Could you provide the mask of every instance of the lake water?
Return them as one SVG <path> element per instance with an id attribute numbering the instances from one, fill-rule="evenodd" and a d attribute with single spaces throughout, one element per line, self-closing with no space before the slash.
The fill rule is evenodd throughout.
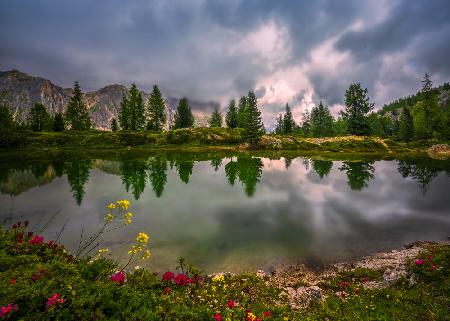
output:
<path id="1" fill-rule="evenodd" d="M 160 153 L 160 154 L 119 157 L 81 156 L 66 158 L 60 156 L 31 161 L 26 157 L 2 157 L 0 163 L 0 222 L 7 226 L 19 220 L 29 220 L 36 229 L 48 224 L 42 235 L 51 240 L 66 223 L 60 239 L 69 249 L 76 250 L 82 229 L 86 235 L 102 226 L 107 203 L 120 199 L 129 199 L 134 217 L 131 225 L 112 232 L 104 237 L 104 247 L 109 247 L 114 258 L 123 259 L 137 232 L 144 231 L 151 235 L 152 259 L 140 264 L 159 272 L 176 266 L 177 257 L 183 256 L 207 272 L 270 269 L 276 264 L 301 262 L 311 267 L 319 267 L 333 262 L 361 257 L 374 252 L 401 248 L 404 244 L 419 240 L 439 240 L 450 236 L 450 162 L 421 158 L 411 158 L 399 160 L 331 161 L 301 157 L 272 159 L 247 155 L 220 154 Z"/>

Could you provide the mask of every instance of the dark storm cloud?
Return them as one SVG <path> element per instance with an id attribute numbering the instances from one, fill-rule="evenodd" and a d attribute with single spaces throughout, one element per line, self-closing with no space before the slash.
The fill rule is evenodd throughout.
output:
<path id="1" fill-rule="evenodd" d="M 392 2 L 327 0 L 311 2 L 301 1 L 240 0 L 226 1 L 148 1 L 140 0 L 129 2 L 114 0 L 109 1 L 3 0 L 0 4 L 0 70 L 15 68 L 50 79 L 63 86 L 71 86 L 73 80 L 78 79 L 87 91 L 112 83 L 136 84 L 146 91 L 155 83 L 193 98 L 205 100 L 225 100 L 238 97 L 251 89 L 270 88 L 271 84 L 260 83 L 276 72 L 303 66 L 302 72 L 311 84 L 315 99 L 322 99 L 329 104 L 342 104 L 344 91 L 350 82 L 360 81 L 379 104 L 396 97 L 413 92 L 418 88 L 417 80 L 423 72 L 431 72 L 436 82 L 448 80 L 450 76 L 449 18 L 450 1 L 398 1 Z M 325 55 L 313 65 L 311 52 L 331 39 L 335 39 L 333 50 L 351 55 L 348 62 L 335 68 L 318 68 L 334 57 Z M 273 40 L 278 49 L 274 52 L 264 46 L 271 43 L 264 32 L 258 34 L 265 26 L 279 32 Z M 404 53 L 402 64 L 386 67 L 386 56 Z M 288 100 L 284 96 L 279 102 L 281 109 Z M 305 92 L 305 88 L 290 88 L 299 93 Z M 271 93 L 267 89 L 259 95 Z M 359 23 L 360 28 L 352 28 Z"/>

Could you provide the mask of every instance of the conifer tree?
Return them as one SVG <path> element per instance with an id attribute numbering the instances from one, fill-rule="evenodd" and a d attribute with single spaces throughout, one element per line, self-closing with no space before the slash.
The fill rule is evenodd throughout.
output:
<path id="1" fill-rule="evenodd" d="M 116 118 L 113 118 L 111 122 L 111 130 L 112 132 L 116 132 L 118 130 L 118 126 Z"/>
<path id="2" fill-rule="evenodd" d="M 163 128 L 166 122 L 165 103 L 158 86 L 155 85 L 151 94 L 150 95 L 148 103 L 148 114 L 149 120 L 147 125 L 147 129 L 157 131 L 161 131 Z"/>
<path id="3" fill-rule="evenodd" d="M 355 135 L 366 135 L 370 134 L 370 127 L 367 118 L 368 113 L 373 109 L 374 104 L 369 102 L 369 97 L 367 97 L 367 88 L 363 89 L 359 83 L 355 84 L 351 84 L 345 93 L 345 103 L 346 107 L 344 111 L 341 112 L 342 117 L 347 121 L 348 133 Z"/>
<path id="4" fill-rule="evenodd" d="M 237 109 L 235 104 L 235 100 L 231 100 L 229 106 L 228 112 L 227 112 L 225 121 L 228 128 L 237 128 L 238 126 L 238 114 Z"/>
<path id="5" fill-rule="evenodd" d="M 119 115 L 118 116 L 121 129 L 125 130 L 129 130 L 130 128 L 129 106 L 128 101 L 127 94 L 125 94 L 122 99 L 120 107 Z"/>
<path id="6" fill-rule="evenodd" d="M 284 133 L 284 128 L 283 115 L 281 114 L 279 114 L 277 118 L 277 123 L 275 129 L 275 134 L 277 134 L 279 135 Z"/>
<path id="7" fill-rule="evenodd" d="M 0 132 L 3 132 L 11 130 L 14 128 L 15 124 L 12 113 L 11 112 L 7 103 L 6 102 L 5 94 L 1 92 L 0 97 Z"/>
<path id="8" fill-rule="evenodd" d="M 193 127 L 194 123 L 194 118 L 190 107 L 187 98 L 182 98 L 179 102 L 174 118 L 174 129 L 184 128 L 188 128 Z"/>
<path id="9" fill-rule="evenodd" d="M 301 129 L 304 136 L 306 137 L 310 136 L 311 128 L 311 116 L 308 109 L 305 109 L 302 114 L 302 124 Z"/>
<path id="10" fill-rule="evenodd" d="M 331 115 L 327 106 L 325 106 L 321 100 L 318 106 L 313 107 L 310 118 L 311 120 L 311 129 L 313 137 L 323 137 L 332 135 L 333 123 L 333 119 Z"/>
<path id="11" fill-rule="evenodd" d="M 244 138 L 253 146 L 257 145 L 260 139 L 264 132 L 264 130 L 261 118 L 261 114 L 257 106 L 257 99 L 255 94 L 253 91 L 249 91 L 247 98 L 246 117 L 246 121 L 244 125 Z"/>
<path id="12" fill-rule="evenodd" d="M 218 108 L 216 107 L 211 116 L 208 122 L 209 122 L 210 127 L 221 127 L 222 125 L 222 115 Z"/>
<path id="13" fill-rule="evenodd" d="M 399 139 L 407 141 L 412 139 L 413 135 L 413 119 L 411 114 L 408 108 L 404 107 L 403 106 L 400 116 L 399 122 L 398 135 Z"/>
<path id="14" fill-rule="evenodd" d="M 136 131 L 144 129 L 145 125 L 145 115 L 144 117 L 145 110 L 143 101 L 142 96 L 140 92 L 137 88 L 135 84 L 132 84 L 129 92 L 128 101 L 128 106 L 129 118 L 130 130 Z"/>
<path id="15" fill-rule="evenodd" d="M 295 126 L 295 121 L 294 121 L 292 113 L 288 104 L 286 104 L 285 113 L 285 114 L 283 118 L 283 133 L 286 134 L 292 134 L 294 130 Z"/>
<path id="16" fill-rule="evenodd" d="M 61 132 L 65 130 L 64 118 L 63 117 L 62 113 L 58 112 L 60 113 L 55 114 L 53 121 L 53 131 L 57 132 Z"/>
<path id="17" fill-rule="evenodd" d="M 69 102 L 66 110 L 65 115 L 66 122 L 70 125 L 70 129 L 79 131 L 82 130 L 87 130 L 91 128 L 91 120 L 87 108 L 86 104 L 82 101 L 82 93 L 81 88 L 78 81 L 75 81 L 73 90 L 72 91 L 72 96 Z"/>
<path id="18" fill-rule="evenodd" d="M 42 103 L 36 102 L 31 108 L 28 117 L 28 124 L 30 127 L 32 131 L 39 132 L 49 129 L 50 125 L 51 118 L 46 108 Z"/>
<path id="19" fill-rule="evenodd" d="M 242 96 L 239 101 L 237 113 L 237 117 L 238 127 L 240 128 L 244 128 L 246 121 L 247 102 L 247 98 L 246 96 Z"/>

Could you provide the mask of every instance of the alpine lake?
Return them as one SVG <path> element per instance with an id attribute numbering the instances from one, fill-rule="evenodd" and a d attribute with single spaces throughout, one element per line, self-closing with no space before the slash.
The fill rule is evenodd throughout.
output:
<path id="1" fill-rule="evenodd" d="M 103 235 L 101 248 L 109 248 L 109 255 L 118 260 L 126 260 L 128 251 L 138 232 L 147 232 L 150 236 L 151 259 L 135 263 L 157 272 L 174 269 L 178 258 L 183 257 L 206 272 L 271 270 L 278 264 L 302 263 L 311 268 L 321 268 L 331 263 L 356 259 L 376 252 L 397 249 L 408 243 L 420 240 L 442 240 L 450 236 L 450 160 L 437 160 L 422 156 L 409 156 L 386 159 L 362 156 L 358 158 L 333 160 L 319 156 L 258 156 L 251 153 L 213 152 L 149 152 L 129 153 L 125 152 L 116 154 L 74 153 L 69 156 L 50 154 L 44 157 L 33 157 L 3 154 L 0 163 L 0 222 L 7 227 L 18 221 L 29 221 L 31 226 L 48 240 L 58 238 L 71 252 L 77 249 L 81 235 L 85 238 L 103 225 L 108 203 L 123 199 L 130 200 L 133 223 Z"/>

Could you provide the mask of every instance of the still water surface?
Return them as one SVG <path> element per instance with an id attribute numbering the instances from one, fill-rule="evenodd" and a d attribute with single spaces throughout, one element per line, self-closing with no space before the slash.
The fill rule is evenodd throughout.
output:
<path id="1" fill-rule="evenodd" d="M 144 264 L 158 272 L 175 267 L 177 258 L 182 256 L 208 272 L 264 269 L 269 270 L 278 263 L 302 262 L 312 267 L 318 267 L 332 262 L 356 258 L 378 251 L 399 248 L 406 243 L 419 240 L 439 240 L 450 236 L 450 162 L 425 158 L 417 159 L 366 161 L 330 161 L 302 157 L 272 159 L 248 156 L 183 154 L 159 154 L 159 156 L 115 159 L 85 158 L 24 162 L 2 159 L 0 169 L 0 223 L 7 225 L 19 220 L 29 220 L 39 228 L 52 218 L 43 234 L 49 240 L 66 224 L 60 240 L 73 251 L 77 248 L 82 228 L 85 235 L 102 225 L 108 202 L 127 198 L 132 202 L 133 224 L 104 236 L 104 247 L 110 248 L 113 256 L 119 259 L 125 257 L 129 246 L 137 232 L 145 231 L 151 234 L 152 258 Z"/>

